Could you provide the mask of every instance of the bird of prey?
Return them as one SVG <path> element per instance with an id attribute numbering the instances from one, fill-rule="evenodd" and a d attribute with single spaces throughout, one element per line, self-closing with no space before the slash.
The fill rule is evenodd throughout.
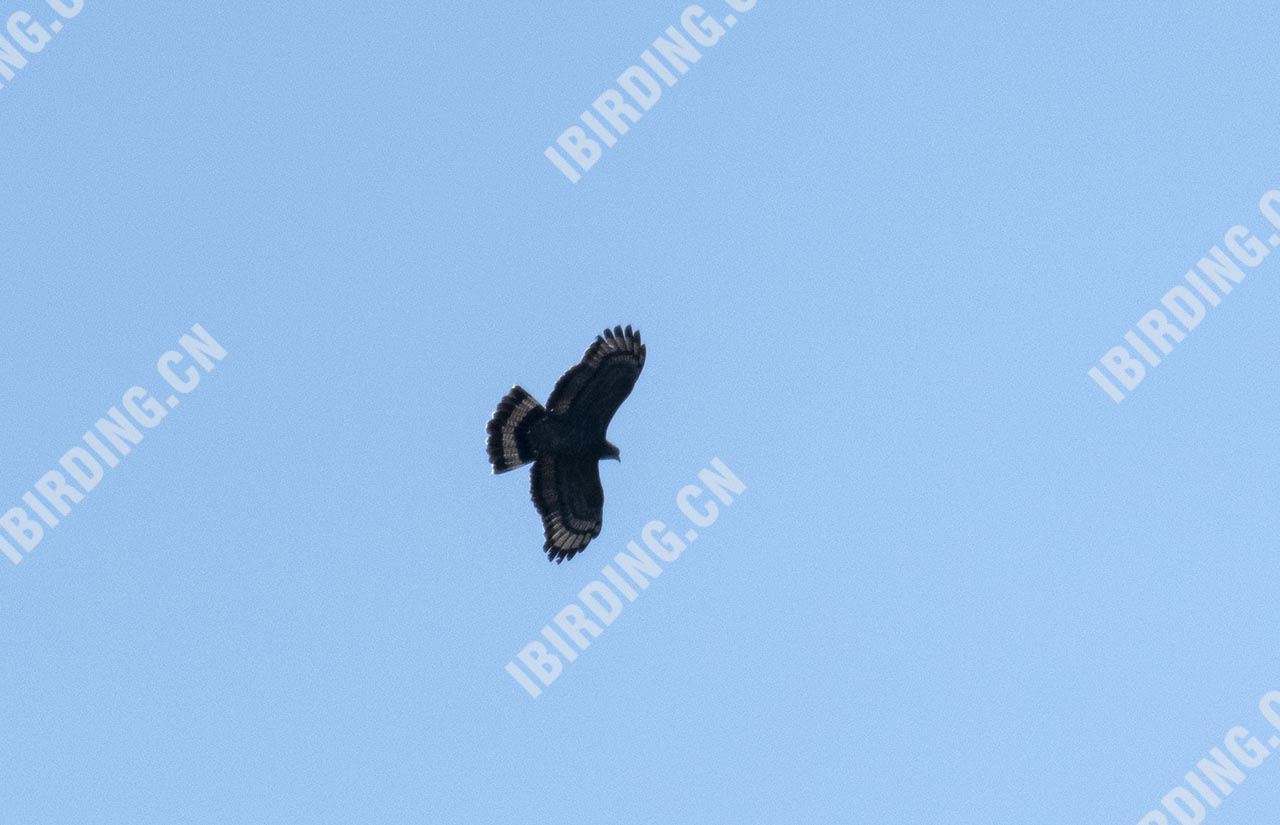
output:
<path id="1" fill-rule="evenodd" d="M 502 399 L 488 424 L 487 450 L 494 474 L 504 473 L 531 462 L 531 496 L 543 522 L 545 537 L 544 550 L 557 564 L 580 553 L 601 531 L 604 498 L 597 461 L 604 459 L 620 460 L 620 450 L 606 439 L 606 430 L 617 409 L 628 396 L 644 366 L 646 351 L 639 332 L 628 326 L 605 330 L 587 349 L 581 361 L 558 380 L 545 408 L 518 384 Z"/>

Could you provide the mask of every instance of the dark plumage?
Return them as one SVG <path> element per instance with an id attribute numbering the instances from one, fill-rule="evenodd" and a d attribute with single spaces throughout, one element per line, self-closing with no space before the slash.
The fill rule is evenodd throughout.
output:
<path id="1" fill-rule="evenodd" d="M 560 562 L 581 552 L 602 528 L 603 493 L 597 463 L 603 458 L 621 459 L 618 448 L 607 441 L 606 432 L 612 417 L 631 391 L 643 367 L 646 353 L 639 333 L 629 326 L 606 329 L 586 351 L 580 363 L 565 373 L 557 383 L 545 408 L 521 387 L 516 386 L 503 398 L 488 425 L 487 447 L 494 474 L 503 473 L 532 462 L 531 497 L 542 518 L 546 540 L 543 546 L 550 560 Z"/>

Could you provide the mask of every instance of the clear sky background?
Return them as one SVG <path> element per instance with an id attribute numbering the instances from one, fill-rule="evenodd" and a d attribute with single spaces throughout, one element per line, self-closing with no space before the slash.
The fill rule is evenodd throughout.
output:
<path id="1" fill-rule="evenodd" d="M 1273 3 L 791 3 L 763 0 L 575 187 L 541 153 L 684 8 L 680 3 L 454 4 L 87 2 L 85 10 L 0 93 L 0 351 L 4 352 L 0 505 L 7 510 L 131 384 L 155 385 L 155 359 L 198 321 L 230 351 L 226 361 L 19 567 L 0 559 L 0 822 L 42 823 L 798 822 L 1135 823 L 1236 724 L 1262 731 L 1257 699 L 1280 686 L 1277 640 L 1279 258 L 1262 265 L 1120 406 L 1085 373 L 1235 223 L 1259 225 L 1257 198 L 1280 183 L 1280 28 Z M 485 421 L 513 382 L 542 398 L 606 324 L 639 326 L 650 349 L 645 373 L 609 432 L 624 462 L 604 465 L 605 530 L 584 556 L 548 565 L 525 471 L 492 478 L 483 449 Z M 675 493 L 718 456 L 749 488 L 537 701 L 501 669 L 651 519 L 676 519 Z M 1216 825 L 1256 825 L 1280 807 L 1280 760 L 1272 757 L 1209 820 Z M 2 16 L 42 2 L 0 0 Z"/>

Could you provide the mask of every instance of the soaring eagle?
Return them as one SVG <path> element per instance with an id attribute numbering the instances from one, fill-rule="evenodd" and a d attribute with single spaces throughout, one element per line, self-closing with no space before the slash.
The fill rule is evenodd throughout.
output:
<path id="1" fill-rule="evenodd" d="M 520 386 L 516 386 L 503 398 L 488 424 L 487 448 L 494 474 L 503 473 L 532 462 L 531 497 L 543 521 L 548 558 L 558 563 L 576 556 L 600 533 L 602 525 L 603 493 L 597 461 L 608 458 L 620 461 L 620 450 L 606 439 L 606 430 L 617 409 L 628 396 L 644 366 L 646 351 L 639 332 L 629 326 L 605 330 L 586 351 L 581 361 L 562 376 L 552 392 L 546 408 Z"/>

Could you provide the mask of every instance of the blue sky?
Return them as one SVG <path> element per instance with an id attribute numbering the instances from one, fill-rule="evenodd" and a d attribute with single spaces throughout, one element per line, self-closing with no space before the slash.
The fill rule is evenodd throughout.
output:
<path id="1" fill-rule="evenodd" d="M 575 185 L 542 152 L 683 12 L 681 3 L 426 5 L 360 10 L 337 4 L 87 2 L 0 92 L 4 386 L 0 509 L 9 509 L 134 384 L 164 395 L 155 362 L 199 322 L 229 354 L 17 567 L 0 557 L 0 821 L 30 823 L 769 822 L 1138 823 L 1236 725 L 1270 735 L 1257 701 L 1280 684 L 1276 658 L 1277 325 L 1280 259 L 1263 262 L 1118 406 L 1085 375 L 1237 223 L 1265 234 L 1258 198 L 1279 186 L 1275 8 L 1261 3 L 758 4 Z M 493 478 L 484 457 L 484 424 L 513 382 L 542 399 L 603 327 L 630 323 L 644 331 L 649 362 L 609 432 L 624 461 L 604 464 L 605 532 L 572 563 L 548 565 L 525 471 Z M 719 456 L 748 489 L 535 701 L 502 669 L 651 519 L 680 520 L 674 496 Z M 1280 761 L 1261 764 L 1206 822 L 1255 825 L 1280 804 Z M 0 0 L 0 19 L 22 9 L 52 21 L 42 0 Z"/>

